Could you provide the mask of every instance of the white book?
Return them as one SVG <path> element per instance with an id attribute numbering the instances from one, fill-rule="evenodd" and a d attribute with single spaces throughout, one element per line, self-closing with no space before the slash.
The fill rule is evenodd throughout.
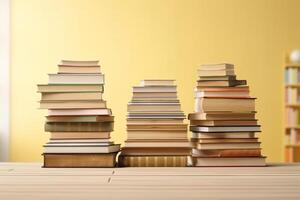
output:
<path id="1" fill-rule="evenodd" d="M 136 93 L 148 93 L 146 92 L 151 93 L 176 93 L 177 91 L 176 86 L 144 86 L 146 87 L 140 86 L 136 86 L 134 87 L 133 88 L 133 92 Z"/>
<path id="2" fill-rule="evenodd" d="M 62 60 L 61 63 L 61 65 L 77 66 L 97 66 L 99 62 L 98 60 L 84 61 L 80 61 L 66 60 Z"/>
<path id="3" fill-rule="evenodd" d="M 151 79 L 147 79 L 145 80 L 141 80 L 140 83 L 141 86 L 173 86 L 175 82 L 175 80 L 167 80 Z"/>

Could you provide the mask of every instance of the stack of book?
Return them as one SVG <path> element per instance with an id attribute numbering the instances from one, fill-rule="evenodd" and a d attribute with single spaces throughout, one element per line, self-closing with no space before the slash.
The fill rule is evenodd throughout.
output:
<path id="1" fill-rule="evenodd" d="M 261 154 L 260 143 L 254 132 L 260 132 L 260 128 L 255 117 L 255 98 L 251 98 L 249 94 L 249 88 L 245 80 L 237 80 L 234 70 L 234 65 L 223 63 L 221 64 L 202 65 L 198 71 L 198 77 L 197 86 L 195 89 L 195 113 L 189 114 L 190 126 L 192 132 L 192 139 L 193 147 L 191 161 L 194 166 L 265 166 L 265 158 Z"/>
<path id="2" fill-rule="evenodd" d="M 104 76 L 100 71 L 100 67 L 97 61 L 73 61 L 63 60 L 58 66 L 59 70 L 57 74 L 49 74 L 49 84 L 43 85 L 38 85 L 38 90 L 41 94 L 40 108 L 44 109 L 48 109 L 48 116 L 46 116 L 45 131 L 51 133 L 50 141 L 44 145 L 44 167 L 114 167 L 116 163 L 116 156 L 121 146 L 110 141 L 110 134 L 113 130 L 114 117 L 113 117 L 110 109 L 106 107 L 106 102 L 102 98 L 104 82 Z"/>
<path id="3" fill-rule="evenodd" d="M 133 87 L 133 96 L 131 101 L 128 105 L 127 131 L 128 135 L 125 145 L 119 158 L 119 163 L 121 166 L 142 167 L 182 167 L 187 165 L 187 156 L 190 154 L 191 150 L 190 144 L 187 137 L 187 124 L 184 123 L 185 116 L 181 109 L 180 101 L 177 98 L 177 90 L 173 80 L 142 80 L 140 86 Z"/>

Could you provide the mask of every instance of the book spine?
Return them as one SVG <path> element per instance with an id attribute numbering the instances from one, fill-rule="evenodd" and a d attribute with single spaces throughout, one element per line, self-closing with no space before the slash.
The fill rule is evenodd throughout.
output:
<path id="1" fill-rule="evenodd" d="M 97 132 L 95 131 L 104 132 L 109 132 L 113 131 L 113 122 L 94 123 L 95 122 L 47 122 L 45 125 L 45 131 L 48 132 Z"/>
<path id="2" fill-rule="evenodd" d="M 125 167 L 186 167 L 187 165 L 187 156 L 119 156 L 119 165 Z"/>

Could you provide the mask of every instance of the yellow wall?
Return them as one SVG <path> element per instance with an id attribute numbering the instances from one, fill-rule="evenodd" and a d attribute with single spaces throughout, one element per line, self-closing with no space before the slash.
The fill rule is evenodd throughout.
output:
<path id="1" fill-rule="evenodd" d="M 250 86 L 252 95 L 258 98 L 257 103 L 258 117 L 262 126 L 261 138 L 264 154 L 268 156 L 268 161 L 283 161 L 283 68 L 285 53 L 296 47 L 300 48 L 300 37 L 299 14 L 300 1 L 293 0 L 148 0 L 12 0 L 12 52 L 11 81 L 12 86 L 11 123 L 11 161 L 41 161 L 42 144 L 47 141 L 48 135 L 43 130 L 44 118 L 46 111 L 37 109 L 40 95 L 36 93 L 36 83 L 47 83 L 47 73 L 57 73 L 56 64 L 62 59 L 100 59 L 106 78 L 105 92 L 104 96 L 116 117 L 113 139 L 117 142 L 121 142 L 126 138 L 125 125 L 126 105 L 131 96 L 131 87 L 138 84 L 140 79 L 151 78 L 171 78 L 177 80 L 179 96 L 185 113 L 193 112 L 193 88 L 196 82 L 196 68 L 201 63 L 230 62 L 236 64 L 236 71 L 240 79 L 247 79 Z"/>

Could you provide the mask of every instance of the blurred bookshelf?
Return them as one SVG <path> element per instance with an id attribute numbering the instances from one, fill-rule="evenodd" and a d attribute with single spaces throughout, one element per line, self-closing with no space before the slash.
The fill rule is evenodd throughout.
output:
<path id="1" fill-rule="evenodd" d="M 285 162 L 300 162 L 300 63 L 298 64 L 287 63 L 285 66 Z"/>

